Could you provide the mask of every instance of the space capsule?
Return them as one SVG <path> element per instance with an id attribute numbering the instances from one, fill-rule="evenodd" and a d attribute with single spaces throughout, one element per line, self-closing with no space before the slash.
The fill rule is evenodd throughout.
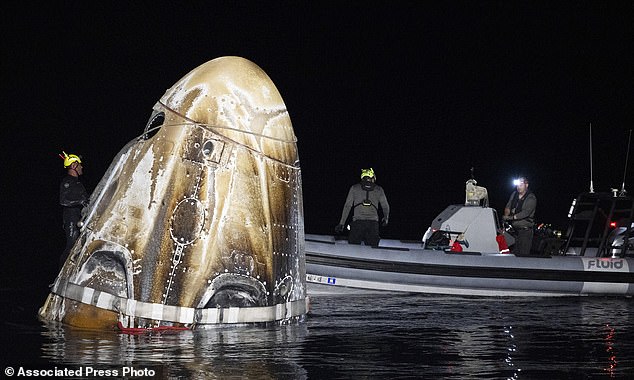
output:
<path id="1" fill-rule="evenodd" d="M 81 224 L 81 233 L 39 312 L 40 318 L 86 328 L 148 329 L 161 327 L 196 328 L 221 324 L 280 323 L 301 319 L 308 310 L 305 279 L 304 234 L 301 173 L 295 134 L 283 99 L 267 74 L 253 62 L 239 57 L 221 57 L 202 64 L 173 85 L 156 104 L 144 132 L 121 149 L 92 194 Z"/>

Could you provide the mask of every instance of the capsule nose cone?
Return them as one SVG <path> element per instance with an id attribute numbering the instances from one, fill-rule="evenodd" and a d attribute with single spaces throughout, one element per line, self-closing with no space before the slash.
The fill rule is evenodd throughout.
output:
<path id="1" fill-rule="evenodd" d="M 206 125 L 217 133 L 249 148 L 276 160 L 291 164 L 297 161 L 296 139 L 287 109 L 279 92 L 272 81 L 265 72 L 254 63 L 241 57 L 222 57 L 210 61 L 191 71 L 167 91 L 158 103 L 174 113 L 166 112 L 166 124 L 174 124 L 190 122 Z"/>

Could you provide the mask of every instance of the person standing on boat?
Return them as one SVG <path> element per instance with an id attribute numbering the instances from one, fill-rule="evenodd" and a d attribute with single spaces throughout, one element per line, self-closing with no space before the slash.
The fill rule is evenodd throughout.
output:
<path id="1" fill-rule="evenodd" d="M 66 239 L 66 246 L 60 258 L 60 268 L 64 264 L 75 242 L 79 236 L 79 228 L 78 224 L 82 217 L 82 210 L 88 204 L 89 196 L 84 186 L 79 178 L 83 173 L 83 168 L 81 159 L 78 155 L 64 153 L 59 155 L 63 160 L 66 171 L 66 175 L 62 180 L 60 185 L 59 198 L 60 205 L 63 207 L 63 227 Z"/>
<path id="2" fill-rule="evenodd" d="M 530 255 L 530 253 L 533 235 L 534 217 L 537 203 L 537 199 L 533 192 L 529 190 L 529 181 L 524 175 L 515 180 L 516 189 L 511 195 L 504 209 L 503 220 L 508 221 L 516 232 L 516 237 L 515 246 L 513 250 L 514 255 L 525 256 Z"/>
<path id="3" fill-rule="evenodd" d="M 340 222 L 335 228 L 336 233 L 340 233 L 344 230 L 344 226 L 352 208 L 353 211 L 353 217 L 348 238 L 349 244 L 361 244 L 363 241 L 365 245 L 374 246 L 378 246 L 380 238 L 379 233 L 379 207 L 381 208 L 383 216 L 381 220 L 382 227 L 388 224 L 390 208 L 385 193 L 382 187 L 375 183 L 376 177 L 372 168 L 361 170 L 361 182 L 351 186 L 348 193 L 343 209 Z"/>

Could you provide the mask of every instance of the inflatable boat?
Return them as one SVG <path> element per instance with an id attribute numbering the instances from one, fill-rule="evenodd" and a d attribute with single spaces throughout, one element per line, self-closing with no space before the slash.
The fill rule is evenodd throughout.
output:
<path id="1" fill-rule="evenodd" d="M 531 256 L 516 256 L 500 242 L 506 242 L 512 249 L 513 237 L 498 219 L 496 210 L 467 201 L 463 204 L 449 206 L 435 218 L 422 241 L 405 241 L 382 239 L 377 247 L 350 244 L 342 237 L 306 234 L 305 246 L 308 293 L 333 292 L 386 291 L 485 296 L 634 296 L 634 259 L 632 215 L 634 211 L 634 203 L 631 197 L 608 193 L 583 193 L 574 200 L 569 213 L 569 226 L 565 233 L 545 232 L 544 226 L 536 227 Z"/>

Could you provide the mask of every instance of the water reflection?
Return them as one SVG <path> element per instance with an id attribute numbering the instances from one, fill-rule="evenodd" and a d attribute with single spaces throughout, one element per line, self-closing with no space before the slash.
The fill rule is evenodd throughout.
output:
<path id="1" fill-rule="evenodd" d="M 391 295 L 348 297 L 321 296 L 312 298 L 312 311 L 302 323 L 285 326 L 257 327 L 228 327 L 206 330 L 155 333 L 144 335 L 128 335 L 110 331 L 89 331 L 52 324 L 24 326 L 24 316 L 36 315 L 34 311 L 18 309 L 12 323 L 5 322 L 2 342 L 14 345 L 4 358 L 13 365 L 34 363 L 55 366 L 92 366 L 103 369 L 131 366 L 138 368 L 148 367 L 157 370 L 156 379 L 180 378 L 195 379 L 323 379 L 395 378 L 466 379 L 536 379 L 631 378 L 634 367 L 634 301 L 630 299 L 588 298 L 494 298 Z"/>
<path id="2" fill-rule="evenodd" d="M 597 341 L 597 359 L 603 363 L 603 370 L 605 374 L 611 378 L 616 378 L 621 360 L 625 363 L 632 358 L 619 349 L 619 343 L 623 338 L 622 333 L 627 331 L 626 327 L 630 325 L 630 317 L 632 310 L 632 305 L 631 300 L 613 299 L 605 299 L 604 302 L 584 303 L 582 307 L 583 323 L 591 327 L 596 330 L 596 334 L 601 338 L 601 342 Z"/>
<path id="3" fill-rule="evenodd" d="M 152 368 L 161 378 L 169 378 L 173 377 L 205 379 L 236 377 L 266 379 L 277 379 L 281 378 L 298 379 L 306 378 L 306 371 L 298 364 L 300 353 L 300 342 L 305 339 L 307 332 L 306 324 L 266 327 L 225 327 L 216 329 L 133 335 L 119 333 L 112 331 L 92 331 L 66 327 L 55 323 L 46 324 L 46 328 L 42 333 L 45 339 L 42 345 L 42 358 L 58 363 L 79 366 L 90 364 L 101 369 L 112 368 L 116 369 L 131 365 Z"/>
<path id="4" fill-rule="evenodd" d="M 634 310 L 634 304 L 631 299 L 602 297 L 590 298 L 574 298 L 535 299 L 524 307 L 509 302 L 507 319 L 514 321 L 512 330 L 515 352 L 510 358 L 514 366 L 520 370 L 519 377 L 580 378 L 630 378 L 634 370 L 634 347 L 633 343 L 634 329 L 630 316 Z"/>
<path id="5" fill-rule="evenodd" d="M 519 379 L 519 372 L 521 372 L 521 368 L 516 367 L 514 360 L 514 355 L 517 350 L 517 346 L 515 342 L 515 338 L 512 330 L 512 326 L 504 326 L 503 329 L 504 332 L 507 336 L 507 357 L 505 361 L 508 366 L 513 372 L 512 376 L 507 377 L 507 380 L 515 379 Z"/>
<path id="6" fill-rule="evenodd" d="M 617 364 L 617 359 L 614 348 L 615 329 L 606 324 L 607 330 L 605 340 L 605 349 L 608 356 L 607 367 L 603 369 L 611 376 L 609 377 L 614 377 Z"/>

